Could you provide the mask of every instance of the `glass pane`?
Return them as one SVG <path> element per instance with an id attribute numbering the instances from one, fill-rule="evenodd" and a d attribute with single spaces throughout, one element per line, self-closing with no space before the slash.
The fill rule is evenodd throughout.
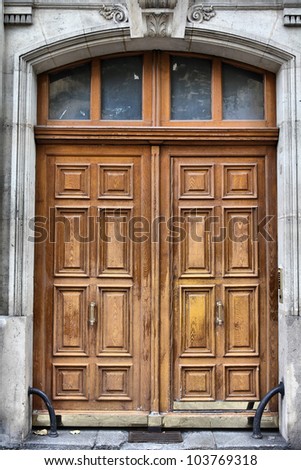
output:
<path id="1" fill-rule="evenodd" d="M 207 60 L 195 58 L 188 58 L 177 56 L 171 57 L 171 120 L 209 120 L 212 118 L 211 107 L 211 62 Z"/>
<path id="2" fill-rule="evenodd" d="M 101 64 L 101 118 L 107 120 L 142 120 L 142 72 L 143 68 L 141 55 L 136 57 L 131 57 L 103 60 Z"/>
<path id="3" fill-rule="evenodd" d="M 90 95 L 91 73 L 91 68 L 90 63 L 78 67 L 51 74 L 49 76 L 49 119 L 62 120 L 86 120 L 90 119 Z"/>
<path id="4" fill-rule="evenodd" d="M 238 68 L 227 64 L 223 64 L 223 119 L 228 120 L 260 120 L 264 119 L 264 86 L 263 75 L 250 71 Z"/>

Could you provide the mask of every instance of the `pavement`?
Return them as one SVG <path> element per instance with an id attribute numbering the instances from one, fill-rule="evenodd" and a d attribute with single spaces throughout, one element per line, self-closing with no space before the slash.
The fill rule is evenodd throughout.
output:
<path id="1" fill-rule="evenodd" d="M 61 450 L 176 450 L 284 450 L 289 449 L 289 445 L 285 440 L 278 432 L 270 431 L 262 431 L 263 439 L 253 439 L 250 430 L 242 431 L 220 431 L 216 430 L 196 431 L 181 431 L 182 438 L 182 442 L 173 443 L 147 442 L 137 443 L 129 442 L 130 430 L 94 429 L 58 429 L 58 437 L 51 437 L 47 435 L 38 435 L 34 433 L 38 430 L 33 430 L 25 441 L 21 444 L 14 444 L 9 443 L 5 436 L 0 434 L 0 449 Z"/>

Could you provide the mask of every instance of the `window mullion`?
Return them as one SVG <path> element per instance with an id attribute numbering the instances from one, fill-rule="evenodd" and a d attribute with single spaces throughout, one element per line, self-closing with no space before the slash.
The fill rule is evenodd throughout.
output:
<path id="1" fill-rule="evenodd" d="M 222 71 L 221 60 L 215 58 L 212 63 L 212 120 L 217 123 L 222 121 Z"/>
<path id="2" fill-rule="evenodd" d="M 99 121 L 101 117 L 100 114 L 101 101 L 101 97 L 100 70 L 100 63 L 99 59 L 95 59 L 92 61 L 91 78 L 91 93 L 90 98 L 91 120 L 94 121 Z"/>

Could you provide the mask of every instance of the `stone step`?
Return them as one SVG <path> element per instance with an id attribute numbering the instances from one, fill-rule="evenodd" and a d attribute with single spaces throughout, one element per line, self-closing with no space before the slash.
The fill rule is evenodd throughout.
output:
<path id="1" fill-rule="evenodd" d="M 70 450 L 74 449 L 131 450 L 263 450 L 282 450 L 289 449 L 289 445 L 281 435 L 277 432 L 271 432 L 263 431 L 263 439 L 252 439 L 250 431 L 182 431 L 182 435 L 183 441 L 179 443 L 163 443 L 153 442 L 133 443 L 129 442 L 129 432 L 124 430 L 98 430 L 96 429 L 82 430 L 78 433 L 72 435 L 72 430 L 64 429 L 59 429 L 59 435 L 56 439 L 48 436 L 41 436 L 31 433 L 20 448 L 27 449 Z"/>

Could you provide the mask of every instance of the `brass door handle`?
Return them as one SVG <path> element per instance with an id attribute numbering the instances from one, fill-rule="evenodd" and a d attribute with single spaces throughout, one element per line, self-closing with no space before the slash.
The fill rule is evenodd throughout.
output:
<path id="1" fill-rule="evenodd" d="M 89 315 L 88 321 L 90 326 L 93 326 L 96 322 L 96 303 L 94 302 L 90 302 L 89 307 Z"/>
<path id="2" fill-rule="evenodd" d="M 224 310 L 222 301 L 217 301 L 216 304 L 216 323 L 218 326 L 222 326 L 224 323 Z"/>

